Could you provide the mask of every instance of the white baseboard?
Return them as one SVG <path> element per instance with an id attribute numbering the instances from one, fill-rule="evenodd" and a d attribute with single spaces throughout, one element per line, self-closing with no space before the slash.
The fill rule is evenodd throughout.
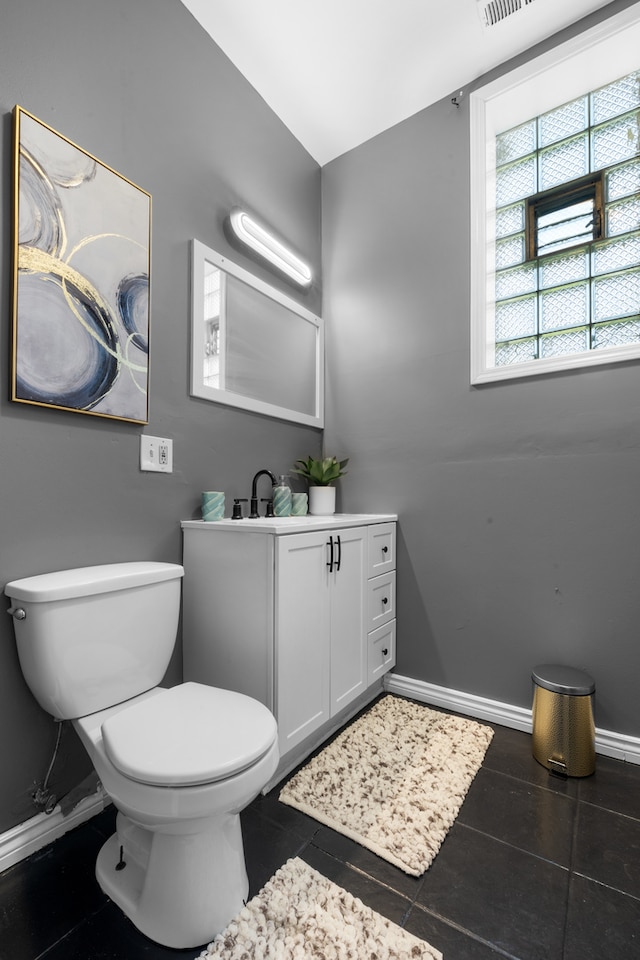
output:
<path id="1" fill-rule="evenodd" d="M 41 813 L 10 829 L 0 836 L 0 873 L 16 863 L 24 859 L 100 812 L 111 802 L 104 790 L 100 789 L 89 797 L 83 798 L 67 816 L 63 816 L 59 804 L 51 814 Z"/>
<path id="2" fill-rule="evenodd" d="M 384 686 L 387 692 L 403 696 L 428 704 L 530 733 L 532 729 L 532 711 L 528 709 L 439 686 L 393 673 L 385 675 Z M 595 753 L 636 764 L 640 764 L 640 738 L 596 728 Z"/>

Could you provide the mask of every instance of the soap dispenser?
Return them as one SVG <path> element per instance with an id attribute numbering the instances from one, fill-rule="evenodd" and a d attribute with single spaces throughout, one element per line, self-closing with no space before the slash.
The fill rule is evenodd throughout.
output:
<path id="1" fill-rule="evenodd" d="M 291 515 L 292 497 L 292 491 L 290 481 L 287 475 L 280 475 L 278 483 L 273 488 L 273 503 L 274 513 L 276 517 L 287 517 Z"/>

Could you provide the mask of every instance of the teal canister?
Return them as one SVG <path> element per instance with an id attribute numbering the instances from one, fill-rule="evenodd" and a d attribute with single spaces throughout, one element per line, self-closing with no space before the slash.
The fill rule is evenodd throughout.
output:
<path id="1" fill-rule="evenodd" d="M 209 522 L 222 520 L 224 518 L 225 502 L 225 496 L 224 492 L 218 491 L 206 491 L 202 493 L 202 517 L 204 521 Z"/>
<path id="2" fill-rule="evenodd" d="M 273 501 L 274 515 L 277 517 L 287 517 L 291 515 L 292 501 L 292 492 L 289 480 L 286 475 L 281 475 L 278 484 L 273 487 Z"/>
<path id="3" fill-rule="evenodd" d="M 308 512 L 308 497 L 307 493 L 299 493 L 297 492 L 292 494 L 292 505 L 291 516 L 306 516 Z"/>

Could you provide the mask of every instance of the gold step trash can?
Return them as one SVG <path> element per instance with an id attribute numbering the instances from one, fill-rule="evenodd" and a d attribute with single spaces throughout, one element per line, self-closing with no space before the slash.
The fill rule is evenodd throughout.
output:
<path id="1" fill-rule="evenodd" d="M 534 758 L 553 773 L 571 777 L 583 777 L 591 775 L 595 769 L 595 734 L 594 711 L 595 682 L 589 674 L 581 670 L 557 664 L 543 664 L 534 668 L 532 675 L 534 687 L 533 702 L 532 747 Z"/>

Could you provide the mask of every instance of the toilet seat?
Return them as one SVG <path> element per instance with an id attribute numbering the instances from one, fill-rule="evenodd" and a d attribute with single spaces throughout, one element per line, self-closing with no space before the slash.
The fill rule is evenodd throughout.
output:
<path id="1" fill-rule="evenodd" d="M 272 713 L 260 702 L 243 694 L 192 682 L 188 682 L 169 689 L 156 688 L 154 696 L 143 699 L 107 718 L 101 728 L 105 751 L 112 764 L 129 779 L 150 785 L 165 786 L 191 786 L 219 781 L 236 775 L 257 762 L 272 746 L 277 736 L 277 726 Z"/>

